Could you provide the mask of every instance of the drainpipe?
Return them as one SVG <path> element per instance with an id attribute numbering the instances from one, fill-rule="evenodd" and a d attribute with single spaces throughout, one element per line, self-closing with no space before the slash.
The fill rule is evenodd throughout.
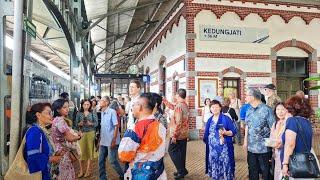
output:
<path id="1" fill-rule="evenodd" d="M 11 165 L 15 157 L 18 147 L 19 136 L 20 126 L 19 128 L 21 117 L 21 111 L 20 107 L 21 93 L 22 88 L 21 85 L 21 79 L 22 73 L 21 71 L 23 58 L 22 54 L 22 50 L 23 44 L 22 46 L 23 18 L 23 1 L 19 0 L 15 0 L 14 3 L 14 35 L 13 39 L 14 43 L 13 51 L 12 72 L 12 97 L 11 108 L 12 110 L 10 126 L 10 141 L 9 160 L 9 164 Z"/>

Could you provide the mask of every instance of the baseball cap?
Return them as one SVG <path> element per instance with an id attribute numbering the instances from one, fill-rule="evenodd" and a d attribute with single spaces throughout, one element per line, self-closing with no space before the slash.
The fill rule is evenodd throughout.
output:
<path id="1" fill-rule="evenodd" d="M 276 86 L 273 84 L 269 84 L 264 87 L 265 88 L 273 90 L 276 90 Z"/>

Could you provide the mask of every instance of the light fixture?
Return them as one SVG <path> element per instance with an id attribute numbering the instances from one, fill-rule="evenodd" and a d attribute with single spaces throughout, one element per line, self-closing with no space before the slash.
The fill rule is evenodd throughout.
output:
<path id="1" fill-rule="evenodd" d="M 67 80 L 70 80 L 70 76 L 64 72 L 54 65 L 52 64 L 47 60 L 43 58 L 43 57 L 32 51 L 30 51 L 30 56 L 39 62 L 45 65 L 47 68 L 49 70 L 55 74 Z M 13 38 L 7 35 L 6 34 L 5 39 L 6 47 L 10 49 L 11 50 L 13 50 Z M 80 84 L 78 80 L 73 79 L 73 83 L 76 84 Z"/>

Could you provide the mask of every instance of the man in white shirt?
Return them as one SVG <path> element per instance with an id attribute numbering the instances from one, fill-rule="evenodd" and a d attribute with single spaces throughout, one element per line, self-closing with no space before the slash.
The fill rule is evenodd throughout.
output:
<path id="1" fill-rule="evenodd" d="M 135 123 L 135 119 L 132 112 L 132 108 L 134 104 L 137 100 L 139 97 L 141 89 L 141 84 L 139 80 L 134 80 L 130 81 L 129 89 L 129 93 L 131 98 L 130 106 L 128 116 L 127 128 L 129 129 L 133 129 Z"/>
<path id="2" fill-rule="evenodd" d="M 110 105 L 110 101 L 109 97 L 104 97 L 100 99 L 101 115 L 101 132 L 100 130 L 101 136 L 100 142 L 99 159 L 99 179 L 101 180 L 105 180 L 107 179 L 106 175 L 105 161 L 107 156 L 109 155 L 108 159 L 110 163 L 121 179 L 123 179 L 124 175 L 123 171 L 119 163 L 118 156 L 118 149 L 120 141 L 120 134 L 118 130 L 120 124 L 118 123 L 116 111 L 115 110 L 110 108 L 109 105 Z"/>

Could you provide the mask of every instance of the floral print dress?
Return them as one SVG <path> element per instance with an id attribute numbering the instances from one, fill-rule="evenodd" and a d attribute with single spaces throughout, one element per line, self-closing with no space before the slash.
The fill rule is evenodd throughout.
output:
<path id="1" fill-rule="evenodd" d="M 213 121 L 212 122 L 209 131 L 209 138 L 208 136 L 209 144 L 209 156 L 208 171 L 208 175 L 214 180 L 233 180 L 234 178 L 234 174 L 232 170 L 232 168 L 230 164 L 230 160 L 228 152 L 228 147 L 226 143 L 222 144 L 220 144 L 220 139 L 218 131 L 216 128 L 217 123 Z"/>
<path id="2" fill-rule="evenodd" d="M 63 134 L 71 130 L 69 126 L 67 124 L 63 117 L 55 117 L 53 121 L 52 131 L 51 133 L 52 139 L 56 147 L 56 152 L 66 151 L 66 146 L 65 148 L 66 140 Z M 59 164 L 59 175 L 58 179 L 63 180 L 74 180 L 75 178 L 75 171 L 68 152 L 66 153 L 65 153 L 61 160 Z"/>

